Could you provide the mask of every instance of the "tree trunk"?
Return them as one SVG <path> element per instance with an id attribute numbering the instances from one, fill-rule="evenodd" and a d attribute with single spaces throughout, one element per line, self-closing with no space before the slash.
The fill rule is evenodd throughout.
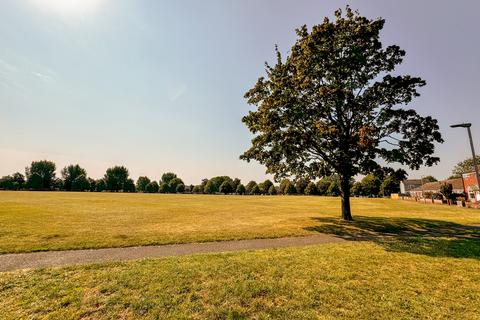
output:
<path id="1" fill-rule="evenodd" d="M 341 188 L 341 197 L 342 215 L 342 219 L 346 221 L 352 221 L 353 219 L 351 214 L 350 199 L 350 177 L 348 176 L 341 176 L 341 182 L 340 180 Z"/>

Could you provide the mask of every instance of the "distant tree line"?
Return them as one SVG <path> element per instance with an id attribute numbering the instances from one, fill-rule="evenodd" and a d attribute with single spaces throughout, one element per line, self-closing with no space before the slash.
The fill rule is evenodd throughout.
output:
<path id="1" fill-rule="evenodd" d="M 170 172 L 164 173 L 159 181 L 153 180 L 146 176 L 140 176 L 135 183 L 130 177 L 128 169 L 123 166 L 115 166 L 107 169 L 102 179 L 95 179 L 88 177 L 86 170 L 77 164 L 64 167 L 61 171 L 61 177 L 56 177 L 56 165 L 51 160 L 33 161 L 30 166 L 25 169 L 25 175 L 18 172 L 11 175 L 5 176 L 0 179 L 0 189 L 7 190 L 69 191 L 112 192 L 172 193 L 217 194 L 262 195 L 303 195 L 340 196 L 340 181 L 337 175 L 324 177 L 316 182 L 306 179 L 282 180 L 278 186 L 268 179 L 262 182 L 250 181 L 245 185 L 241 183 L 240 179 L 227 176 L 219 176 L 208 179 L 203 179 L 200 185 L 187 185 L 174 173 Z M 388 196 L 392 193 L 399 193 L 399 180 L 392 175 L 380 177 L 371 174 L 366 176 L 360 182 L 351 181 L 351 191 L 354 196 L 364 196 L 371 197 Z"/>

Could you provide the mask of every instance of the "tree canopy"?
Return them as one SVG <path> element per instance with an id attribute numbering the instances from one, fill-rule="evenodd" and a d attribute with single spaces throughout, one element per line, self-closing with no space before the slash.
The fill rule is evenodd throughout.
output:
<path id="1" fill-rule="evenodd" d="M 402 63 L 405 53 L 398 45 L 383 46 L 380 40 L 380 33 L 386 21 L 380 18 L 372 20 L 365 17 L 347 7 L 344 14 L 341 9 L 336 11 L 334 22 L 327 18 L 310 30 L 305 25 L 297 30 L 297 39 L 288 56 L 284 59 L 276 47 L 276 65 L 266 64 L 266 76 L 259 78 L 255 86 L 245 94 L 247 102 L 256 108 L 243 118 L 243 122 L 254 135 L 251 146 L 240 158 L 248 161 L 255 160 L 266 166 L 267 172 L 274 175 L 277 181 L 288 176 L 316 178 L 335 173 L 339 175 L 342 200 L 342 217 L 346 220 L 352 220 L 350 206 L 350 180 L 357 174 L 367 174 L 378 171 L 391 172 L 392 168 L 382 165 L 396 162 L 416 170 L 425 165 L 430 166 L 438 162 L 439 158 L 433 156 L 435 144 L 443 142 L 437 121 L 429 116 L 421 116 L 414 110 L 403 107 L 419 96 L 418 89 L 426 84 L 422 78 L 395 74 L 395 67 Z"/>
<path id="2" fill-rule="evenodd" d="M 106 186 L 106 190 L 113 191 L 119 191 L 121 190 L 130 189 L 131 187 L 129 179 L 129 173 L 128 169 L 123 166 L 117 166 L 107 169 L 104 179 Z M 132 183 L 133 185 L 133 180 Z"/>
<path id="3" fill-rule="evenodd" d="M 470 157 L 458 163 L 454 168 L 452 172 L 454 177 L 461 177 L 463 173 L 464 174 L 466 173 L 470 173 L 474 171 L 474 168 L 473 157 Z M 476 158 L 477 164 L 480 165 L 480 155 L 477 155 Z"/>
<path id="4" fill-rule="evenodd" d="M 66 191 L 71 191 L 73 182 L 80 176 L 83 175 L 85 178 L 87 175 L 87 173 L 85 169 L 76 164 L 77 165 L 70 165 L 62 169 L 61 173 L 64 183 L 64 187 Z"/>
<path id="5" fill-rule="evenodd" d="M 149 192 L 146 190 L 147 186 L 151 183 L 151 181 L 148 177 L 144 176 L 141 176 L 137 179 L 136 186 L 137 191 L 142 192 Z M 151 186 L 150 189 L 151 190 L 155 188 L 155 186 Z M 158 190 L 158 182 L 157 184 L 157 192 Z"/>
<path id="6" fill-rule="evenodd" d="M 32 161 L 31 166 L 26 168 L 26 175 L 28 188 L 35 190 L 48 190 L 53 188 L 53 183 L 55 179 L 55 173 L 56 167 L 55 163 L 47 160 L 40 161 Z"/>

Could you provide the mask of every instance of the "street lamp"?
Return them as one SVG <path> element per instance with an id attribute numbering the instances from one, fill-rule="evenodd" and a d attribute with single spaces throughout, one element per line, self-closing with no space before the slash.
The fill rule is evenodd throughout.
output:
<path id="1" fill-rule="evenodd" d="M 468 132 L 471 149 L 472 154 L 473 158 L 474 171 L 475 171 L 477 183 L 477 188 L 479 188 L 480 190 L 480 183 L 479 172 L 476 159 L 476 156 L 471 130 L 472 123 L 463 123 L 461 124 L 451 125 L 451 128 L 466 128 Z"/>

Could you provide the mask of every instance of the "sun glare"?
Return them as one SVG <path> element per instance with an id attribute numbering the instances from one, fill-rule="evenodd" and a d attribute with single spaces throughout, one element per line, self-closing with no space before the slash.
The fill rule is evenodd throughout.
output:
<path id="1" fill-rule="evenodd" d="M 105 0 L 33 0 L 34 3 L 43 10 L 47 11 L 63 16 L 83 16 L 87 15 L 92 14 L 97 10 L 104 1 Z"/>

